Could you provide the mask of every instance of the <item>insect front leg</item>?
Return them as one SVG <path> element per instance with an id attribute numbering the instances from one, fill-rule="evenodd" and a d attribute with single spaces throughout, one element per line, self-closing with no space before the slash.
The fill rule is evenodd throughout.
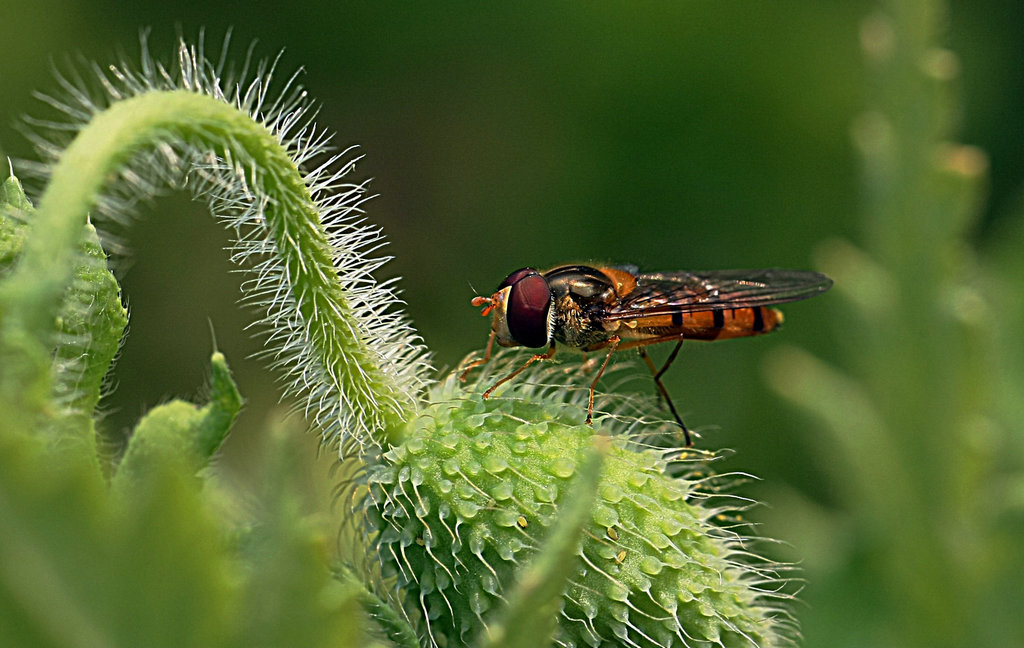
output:
<path id="1" fill-rule="evenodd" d="M 459 376 L 460 382 L 466 382 L 469 372 L 476 367 L 487 363 L 491 357 L 494 340 L 496 335 L 494 331 L 492 331 L 487 344 L 484 357 L 469 363 L 464 370 Z"/>
<path id="2" fill-rule="evenodd" d="M 620 336 L 612 336 L 608 341 L 608 352 L 598 372 L 590 386 L 589 393 L 588 413 L 587 415 L 586 424 L 592 425 L 594 399 L 596 384 L 600 379 L 609 363 L 612 355 L 615 351 L 621 341 Z"/>
<path id="3" fill-rule="evenodd" d="M 554 355 L 556 347 L 554 342 L 552 342 L 548 351 L 542 354 L 535 354 L 521 366 L 510 374 L 499 380 L 482 394 L 483 399 L 487 399 L 499 386 L 513 379 L 535 362 L 539 360 L 545 360 L 550 359 Z"/>

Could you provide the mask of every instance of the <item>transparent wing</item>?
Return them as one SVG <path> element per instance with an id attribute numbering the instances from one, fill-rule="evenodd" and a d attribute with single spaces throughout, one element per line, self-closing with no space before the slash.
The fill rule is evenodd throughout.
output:
<path id="1" fill-rule="evenodd" d="M 763 306 L 806 299 L 824 292 L 832 286 L 832 280 L 820 273 L 805 271 L 770 269 L 754 270 L 727 270 L 696 272 L 637 273 L 637 287 L 604 313 L 604 317 L 611 320 L 653 315 Z"/>

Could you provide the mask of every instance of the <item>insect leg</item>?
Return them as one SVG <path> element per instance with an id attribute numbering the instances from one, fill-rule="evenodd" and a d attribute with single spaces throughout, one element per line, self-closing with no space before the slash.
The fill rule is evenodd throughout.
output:
<path id="1" fill-rule="evenodd" d="M 683 432 L 686 447 L 692 447 L 693 443 L 688 429 L 683 422 L 674 405 L 666 389 L 660 379 L 675 359 L 681 347 L 683 340 L 679 339 L 676 345 L 663 366 L 660 370 L 656 370 L 654 365 L 647 353 L 644 351 L 643 347 L 638 347 L 639 352 L 646 362 L 652 373 L 654 381 L 660 393 Z"/>
<path id="2" fill-rule="evenodd" d="M 609 350 L 604 361 L 596 375 L 590 386 L 589 393 L 588 413 L 587 415 L 586 424 L 592 425 L 592 421 L 595 391 L 596 385 L 603 374 L 609 362 L 612 355 L 618 346 L 621 340 L 618 336 L 613 336 L 609 341 Z"/>
<path id="3" fill-rule="evenodd" d="M 640 356 L 644 361 L 647 365 L 653 375 L 657 375 L 658 371 L 650 357 L 646 352 L 643 347 L 637 347 Z M 659 393 L 659 399 L 661 396 L 659 391 Z"/>
<path id="4" fill-rule="evenodd" d="M 466 382 L 469 372 L 473 369 L 488 362 L 491 356 L 492 349 L 496 334 L 492 330 L 487 344 L 485 354 L 483 358 L 474 361 L 468 364 L 464 370 L 459 376 L 460 382 Z"/>
<path id="5" fill-rule="evenodd" d="M 680 338 L 670 354 L 662 368 L 654 376 L 655 380 L 660 380 L 660 378 L 667 370 L 674 361 L 678 354 L 683 343 L 683 339 Z"/>
<path id="6" fill-rule="evenodd" d="M 555 354 L 555 345 L 553 341 L 548 351 L 542 354 L 535 354 L 521 366 L 510 374 L 499 380 L 482 394 L 483 399 L 487 399 L 499 386 L 511 380 L 521 373 L 537 360 L 543 360 L 550 359 Z"/>

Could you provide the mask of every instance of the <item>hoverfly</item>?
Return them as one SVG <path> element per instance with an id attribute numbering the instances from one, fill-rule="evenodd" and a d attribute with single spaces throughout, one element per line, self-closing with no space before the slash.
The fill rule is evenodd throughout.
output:
<path id="1" fill-rule="evenodd" d="M 690 435 L 660 379 L 676 357 L 684 340 L 708 341 L 757 335 L 772 331 L 784 321 L 781 311 L 766 306 L 809 298 L 830 289 L 832 280 L 820 273 L 779 269 L 641 273 L 636 266 L 598 267 L 566 264 L 544 272 L 528 267 L 511 272 L 490 297 L 476 296 L 471 303 L 482 308 L 484 317 L 493 312 L 492 329 L 484 357 L 469 364 L 460 376 L 463 382 L 471 369 L 489 361 L 495 340 L 502 347 L 546 348 L 485 391 L 482 398 L 488 398 L 496 388 L 514 378 L 535 362 L 553 357 L 557 343 L 584 353 L 608 349 L 603 362 L 590 386 L 587 423 L 592 424 L 594 391 L 614 352 L 636 348 L 653 374 L 655 384 L 683 432 L 687 446 L 693 445 Z M 662 367 L 657 369 L 644 349 L 648 345 L 673 341 L 677 343 Z"/>

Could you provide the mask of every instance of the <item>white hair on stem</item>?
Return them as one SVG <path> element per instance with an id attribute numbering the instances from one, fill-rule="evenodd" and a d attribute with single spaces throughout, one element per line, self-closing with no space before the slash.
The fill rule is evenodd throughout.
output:
<path id="1" fill-rule="evenodd" d="M 130 220 L 137 202 L 158 195 L 163 188 L 183 187 L 207 203 L 214 216 L 236 234 L 230 258 L 247 272 L 242 301 L 262 313 L 255 324 L 266 337 L 265 358 L 280 371 L 288 392 L 303 396 L 305 413 L 327 442 L 338 443 L 342 455 L 362 447 L 384 445 L 390 430 L 416 412 L 431 369 L 426 349 L 403 312 L 394 281 L 377 282 L 372 274 L 391 258 L 375 256 L 385 241 L 380 229 L 365 224 L 361 206 L 368 198 L 366 184 L 346 180 L 358 159 L 350 149 L 338 152 L 331 145 L 332 134 L 314 124 L 316 112 L 294 73 L 275 89 L 271 89 L 279 59 L 254 63 L 251 46 L 239 71 L 227 69 L 228 34 L 216 64 L 206 59 L 202 33 L 194 46 L 180 40 L 175 66 L 168 67 L 152 58 L 143 32 L 140 62 L 109 67 L 87 66 L 96 80 L 88 81 L 75 70 L 58 76 L 61 95 L 39 97 L 63 115 L 58 121 L 26 120 L 32 139 L 47 164 L 35 166 L 36 173 L 47 180 L 69 146 L 96 118 L 121 103 L 156 93 L 186 93 L 205 96 L 232 106 L 258 124 L 235 129 L 229 124 L 183 116 L 184 123 L 153 129 L 94 200 L 91 219 L 103 233 L 105 248 L 116 253 L 122 248 L 109 226 Z M 268 138 L 280 149 L 267 153 Z"/>

